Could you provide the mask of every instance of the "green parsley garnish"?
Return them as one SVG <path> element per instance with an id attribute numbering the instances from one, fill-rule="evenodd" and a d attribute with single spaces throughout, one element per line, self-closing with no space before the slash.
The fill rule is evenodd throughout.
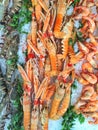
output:
<path id="1" fill-rule="evenodd" d="M 72 86 L 73 89 L 77 89 L 77 85 L 73 83 Z"/>
<path id="2" fill-rule="evenodd" d="M 69 106 L 68 110 L 67 111 L 64 115 L 63 117 L 62 128 L 61 130 L 71 130 L 71 128 L 75 125 L 74 121 L 75 123 L 75 119 L 77 119 L 77 117 L 81 125 L 85 120 L 85 119 L 83 115 L 81 114 L 77 114 L 73 109 L 74 107 L 73 106 Z"/>
<path id="3" fill-rule="evenodd" d="M 22 27 L 26 24 L 30 22 L 32 17 L 31 16 L 31 10 L 30 12 L 29 7 L 31 7 L 31 1 L 29 0 L 23 0 L 23 3 L 21 8 L 19 12 L 13 15 L 12 19 L 12 23 L 11 21 L 10 26 L 11 26 L 19 32 L 21 33 L 26 33 L 28 33 L 23 31 L 23 32 L 22 31 Z"/>
<path id="4" fill-rule="evenodd" d="M 74 7 L 75 7 L 77 3 L 81 2 L 79 1 L 81 0 L 75 0 L 70 4 Z"/>
<path id="5" fill-rule="evenodd" d="M 78 31 L 77 31 L 76 35 L 78 40 L 82 42 L 84 41 L 82 32 Z"/>
<path id="6" fill-rule="evenodd" d="M 16 113 L 14 113 L 11 119 L 11 122 L 9 126 L 8 125 L 8 130 L 24 130 L 22 122 L 23 118 L 23 110 L 20 100 L 21 95 L 22 97 L 23 92 L 22 88 L 22 84 L 20 80 L 17 81 L 17 85 L 16 92 L 17 90 L 17 95 L 15 100 L 13 100 L 12 104 L 14 107 L 16 111 L 17 109 Z"/>

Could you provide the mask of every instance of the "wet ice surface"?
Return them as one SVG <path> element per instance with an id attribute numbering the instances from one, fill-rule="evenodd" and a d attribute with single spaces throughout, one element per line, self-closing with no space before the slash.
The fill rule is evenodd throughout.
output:
<path id="1" fill-rule="evenodd" d="M 77 118 L 74 123 L 76 124 L 73 126 L 74 127 L 70 129 L 73 130 L 98 130 L 98 125 L 94 125 L 88 124 L 88 119 L 85 119 L 85 122 L 82 124 L 80 124 L 80 123 Z M 62 118 L 56 121 L 49 120 L 49 130 L 62 130 L 62 124 L 61 126 L 62 120 Z"/>
<path id="2" fill-rule="evenodd" d="M 6 124 L 4 128 L 4 130 L 8 130 L 8 126 L 10 125 L 11 119 L 11 114 L 10 116 L 9 114 L 8 119 L 5 120 L 5 124 Z"/>
<path id="3" fill-rule="evenodd" d="M 62 119 L 63 121 L 62 117 L 61 119 L 54 121 L 56 120 L 49 120 L 49 130 L 61 130 L 62 127 L 61 123 L 62 125 Z"/>
<path id="4" fill-rule="evenodd" d="M 6 71 L 6 60 L 4 58 L 0 58 L 0 65 L 3 75 L 5 75 Z"/>
<path id="5" fill-rule="evenodd" d="M 22 64 L 26 63 L 25 62 L 25 56 L 23 52 L 25 51 L 26 45 L 27 44 L 26 40 L 27 34 L 23 33 L 21 33 L 20 36 L 20 41 L 18 51 L 17 53 L 19 58 L 18 57 L 18 62 Z M 29 24 L 25 24 L 22 28 L 22 31 L 25 32 L 30 32 L 30 23 L 27 23 Z"/>
<path id="6" fill-rule="evenodd" d="M 83 124 L 80 124 L 79 120 L 78 122 L 78 119 L 75 120 L 75 124 L 74 127 L 70 130 L 98 130 L 98 125 L 94 125 L 93 124 L 91 125 L 92 124 L 88 124 L 88 120 L 86 118 L 85 121 Z"/>
<path id="7" fill-rule="evenodd" d="M 72 14 L 74 10 L 73 6 L 70 6 L 67 10 L 66 15 L 67 13 L 67 16 L 73 15 Z"/>

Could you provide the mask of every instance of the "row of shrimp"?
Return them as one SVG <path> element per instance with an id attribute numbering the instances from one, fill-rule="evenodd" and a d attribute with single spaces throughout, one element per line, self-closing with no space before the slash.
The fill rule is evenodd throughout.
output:
<path id="1" fill-rule="evenodd" d="M 0 0 L 3 2 L 0 2 L 0 6 L 1 10 L 0 15 L 0 24 L 6 24 L 4 25 L 8 24 L 9 21 L 13 15 L 14 14 L 19 11 L 20 8 L 22 4 L 22 1 L 20 0 Z"/>
<path id="2" fill-rule="evenodd" d="M 19 34 L 16 30 L 11 28 L 9 24 L 11 23 L 11 19 L 12 15 L 13 14 L 20 10 L 21 4 L 22 2 L 19 0 L 15 1 L 9 0 L 10 1 L 6 0 L 2 0 L 2 2 L 0 2 L 0 7 L 2 7 L 0 14 L 0 57 L 1 59 L 5 59 L 6 61 L 6 72 L 5 81 L 6 79 L 7 83 L 11 83 L 12 79 L 13 72 L 14 72 L 16 67 L 15 65 L 17 61 L 17 54 L 19 39 Z M 9 32 L 9 34 L 6 34 L 6 32 Z M 10 19 L 8 22 L 7 19 Z"/>
<path id="3" fill-rule="evenodd" d="M 21 0 L 1 0 L 0 3 L 0 10 L 1 8 L 0 13 L 0 58 L 5 56 L 5 54 L 8 48 L 10 48 L 8 43 L 5 43 L 9 40 L 9 36 L 10 38 L 10 40 L 12 36 L 10 37 L 9 35 L 13 35 L 12 34 L 12 33 L 10 34 L 11 31 L 13 31 L 13 29 L 10 25 L 12 18 L 13 15 L 18 12 L 22 4 Z"/>
<path id="4" fill-rule="evenodd" d="M 9 96 L 7 92 L 8 92 L 7 85 L 6 86 L 6 81 L 4 79 L 4 75 L 2 75 L 2 72 L 0 67 L 0 130 L 4 130 L 6 124 L 6 120 L 7 120 L 9 115 L 11 111 L 10 112 L 9 101 Z"/>
<path id="5" fill-rule="evenodd" d="M 96 18 L 98 17 L 98 14 L 94 14 L 91 10 L 92 7 L 96 5 L 96 9 L 98 5 L 95 3 L 97 2 L 91 1 L 89 4 L 85 3 L 89 1 L 85 1 L 83 4 L 83 6 L 79 6 L 75 8 L 75 11 L 79 11 L 79 13 L 74 14 L 74 18 L 77 20 L 81 21 L 83 23 L 83 27 L 77 30 L 80 31 L 82 33 L 83 37 L 83 41 L 78 41 L 77 43 L 79 51 L 83 53 L 82 64 L 80 72 L 77 74 L 76 72 L 76 79 L 79 80 L 77 81 L 83 85 L 83 86 L 82 90 L 81 95 L 76 103 L 74 107 L 74 109 L 77 113 L 81 113 L 85 115 L 87 117 L 91 117 L 94 119 L 88 122 L 92 124 L 98 124 L 98 90 L 97 86 L 98 82 L 98 73 L 97 68 L 98 70 L 98 64 L 97 60 L 98 56 L 98 41 L 97 36 L 98 34 L 95 34 L 96 30 L 98 30 L 97 26 L 97 22 L 98 22 Z"/>
<path id="6" fill-rule="evenodd" d="M 96 97 L 97 93 L 93 86 L 92 88 L 90 85 L 94 86 L 97 82 L 97 74 L 96 70 L 97 66 L 97 41 L 93 34 L 95 30 L 96 24 L 96 18 L 92 21 L 92 16 L 96 17 L 90 13 L 90 8 L 97 3 L 87 1 L 87 3 L 82 1 L 74 5 L 74 1 L 68 0 L 57 0 L 53 1 L 45 0 L 31 0 L 32 4 L 30 11 L 32 11 L 32 18 L 30 32 L 27 37 L 27 50 L 26 63 L 24 68 L 18 64 L 18 69 L 23 79 L 23 88 L 24 92 L 23 97 L 23 105 L 24 117 L 23 122 L 25 130 L 48 130 L 48 119 L 56 120 L 62 117 L 68 108 L 70 103 L 71 87 L 75 79 L 76 79 L 84 85 L 88 85 L 87 88 L 93 89 L 93 93 L 87 98 L 93 97 L 94 101 L 98 99 Z M 77 74 L 75 70 L 75 65 L 81 61 L 83 60 L 82 68 L 81 72 Z M 75 28 L 74 23 L 75 19 L 79 21 L 84 25 L 80 28 Z M 71 16 L 67 16 L 67 10 L 73 5 L 75 6 L 74 10 Z M 74 45 L 77 44 L 78 48 L 78 52 L 75 52 L 73 43 L 71 44 L 70 40 L 75 41 Z M 77 33 L 81 33 L 83 36 L 81 42 L 77 37 Z M 90 6 L 86 7 L 88 2 Z M 88 37 L 90 40 L 90 42 L 87 41 Z M 86 88 L 83 93 L 85 94 Z M 79 12 L 77 15 L 77 10 Z"/>
<path id="7" fill-rule="evenodd" d="M 7 120 L 10 120 L 12 115 L 13 105 L 11 102 L 12 97 L 12 91 L 15 85 L 13 84 L 15 83 L 14 79 L 14 74 L 16 67 L 17 58 L 17 54 L 19 39 L 19 35 L 17 31 L 11 28 L 10 27 L 9 25 L 11 21 L 12 14 L 13 14 L 17 11 L 18 11 L 21 5 L 20 2 L 20 0 L 14 0 L 16 1 L 10 0 L 1 0 L 0 3 L 0 130 L 2 130 L 7 129 L 4 127 L 7 127 Z M 3 72 L 5 68 L 5 75 Z M 1 72 L 1 67 L 3 67 L 2 71 Z M 9 32 L 9 34 L 6 34 L 6 32 Z M 2 65 L 1 66 L 1 61 L 2 63 Z M 10 28 L 9 30 L 7 29 Z M 4 65 L 3 62 L 4 60 Z"/>

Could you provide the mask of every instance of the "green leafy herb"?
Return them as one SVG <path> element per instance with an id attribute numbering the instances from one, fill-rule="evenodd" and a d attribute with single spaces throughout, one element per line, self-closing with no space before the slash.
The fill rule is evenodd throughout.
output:
<path id="1" fill-rule="evenodd" d="M 20 10 L 17 14 L 14 14 L 12 18 L 12 22 L 10 23 L 10 27 L 11 26 L 15 29 L 21 33 L 24 33 L 24 31 L 22 31 L 22 27 L 26 24 L 31 21 L 31 12 L 29 11 L 29 7 L 31 7 L 31 1 L 29 0 L 23 0 L 23 2 L 22 6 Z M 27 33 L 26 31 L 25 33 Z"/>
<path id="2" fill-rule="evenodd" d="M 80 0 L 74 0 L 71 5 L 74 7 L 76 6 L 76 4 L 80 2 Z"/>
<path id="3" fill-rule="evenodd" d="M 77 31 L 76 35 L 78 40 L 82 42 L 83 42 L 83 34 L 79 31 Z"/>
<path id="4" fill-rule="evenodd" d="M 18 55 L 17 55 L 13 58 L 8 59 L 6 63 L 9 65 L 12 65 L 16 63 L 18 59 Z"/>
<path id="5" fill-rule="evenodd" d="M 77 31 L 77 36 L 80 38 L 82 38 L 82 33 L 79 31 Z"/>
<path id="6" fill-rule="evenodd" d="M 27 50 L 27 49 L 23 52 L 26 57 L 28 52 L 27 51 Z"/>
<path id="7" fill-rule="evenodd" d="M 20 100 L 21 95 L 22 97 L 23 92 L 22 88 L 22 84 L 20 80 L 18 80 L 17 83 L 17 94 L 16 98 L 13 102 L 13 105 L 16 110 L 17 108 L 17 111 L 12 117 L 10 125 L 8 126 L 8 130 L 24 130 L 22 122 L 23 118 L 23 110 Z"/>
<path id="8" fill-rule="evenodd" d="M 79 28 L 78 29 L 82 28 L 83 26 L 83 24 L 80 20 L 79 23 Z"/>
<path id="9" fill-rule="evenodd" d="M 77 85 L 73 83 L 72 86 L 73 89 L 77 89 Z"/>
<path id="10" fill-rule="evenodd" d="M 74 45 L 76 41 L 76 39 L 69 38 L 69 45 L 74 46 Z"/>
<path id="11" fill-rule="evenodd" d="M 65 114 L 64 113 L 62 125 L 62 130 L 69 130 L 73 127 L 75 119 L 79 116 L 73 111 L 73 106 L 70 106 Z"/>
<path id="12" fill-rule="evenodd" d="M 72 47 L 74 43 L 72 38 L 69 38 L 69 45 L 72 45 Z"/>
<path id="13" fill-rule="evenodd" d="M 76 80 L 75 80 L 72 85 L 71 88 L 75 89 L 79 88 L 78 87 L 76 83 Z"/>
<path id="14" fill-rule="evenodd" d="M 75 5 L 81 1 L 79 0 L 74 0 L 74 3 Z"/>
<path id="15" fill-rule="evenodd" d="M 79 114 L 78 117 L 80 124 L 84 123 L 85 119 L 83 115 L 81 114 Z"/>
<path id="16" fill-rule="evenodd" d="M 62 126 L 62 130 L 71 130 L 71 128 L 76 124 L 74 122 L 76 121 L 74 120 L 78 118 L 81 125 L 85 120 L 85 119 L 83 115 L 82 114 L 78 114 L 73 110 L 73 106 L 69 106 L 69 107 L 66 113 L 64 114 L 63 119 Z"/>
<path id="17" fill-rule="evenodd" d="M 6 62 L 9 66 L 10 64 L 11 66 L 12 62 L 11 60 L 7 60 Z"/>

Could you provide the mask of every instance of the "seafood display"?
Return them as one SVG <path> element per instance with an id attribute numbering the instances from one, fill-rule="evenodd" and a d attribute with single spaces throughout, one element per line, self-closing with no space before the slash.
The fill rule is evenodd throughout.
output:
<path id="1" fill-rule="evenodd" d="M 12 8 L 12 5 L 14 1 L 10 0 L 11 1 L 6 0 L 2 0 L 2 2 L 0 1 L 0 34 L 0 60 L 2 61 L 4 60 L 6 64 L 6 70 L 3 70 L 3 68 L 1 72 L 1 68 L 2 66 L 0 62 L 0 130 L 5 130 L 11 119 L 13 115 L 13 109 L 15 110 L 15 108 L 13 108 L 13 104 L 11 101 L 12 100 L 12 96 L 13 88 L 15 89 L 15 85 L 16 83 L 15 78 L 13 78 L 14 73 L 16 68 L 17 59 L 17 55 L 19 39 L 19 34 L 16 30 L 11 28 L 9 25 L 10 24 L 12 15 L 9 18 L 11 11 L 7 12 L 9 8 Z M 19 0 L 19 2 L 18 2 L 14 4 L 12 12 L 14 11 L 14 14 L 16 9 L 16 11 L 18 11 L 21 5 Z M 4 72 L 2 71 L 5 71 L 5 74 L 3 75 Z M 6 28 L 10 28 L 9 30 Z M 15 98 L 15 94 L 14 92 L 14 96 Z M 9 20 L 9 21 L 6 20 L 10 19 Z M 15 10 L 13 9 L 15 8 Z M 7 13 L 9 14 L 6 14 Z M 6 33 L 7 32 L 9 33 Z"/>
<path id="2" fill-rule="evenodd" d="M 52 1 L 52 4 L 49 0 L 48 2 L 40 0 L 32 0 L 32 10 L 31 8 L 32 13 L 31 30 L 27 37 L 27 56 L 26 61 L 25 68 L 18 64 L 18 69 L 24 81 L 23 86 L 24 94 L 23 99 L 23 103 L 24 119 L 23 121 L 25 130 L 38 130 L 36 129 L 48 130 L 48 119 L 56 120 L 61 118 L 67 110 L 70 103 L 71 87 L 74 81 L 76 80 L 84 85 L 81 96 L 75 105 L 74 109 L 77 113 L 81 113 L 85 115 L 90 116 L 95 119 L 95 122 L 89 122 L 92 123 L 97 124 L 97 117 L 95 116 L 98 110 L 97 89 L 96 85 L 98 80 L 97 77 L 98 72 L 97 71 L 98 65 L 97 61 L 98 57 L 97 42 L 98 39 L 93 34 L 96 29 L 96 16 L 92 13 L 90 9 L 95 3 L 91 1 L 82 2 L 81 1 L 75 5 L 74 1 L 68 0 L 64 0 Z M 75 70 L 75 65 L 79 63 L 80 61 L 84 61 L 81 68 L 81 71 L 77 74 Z M 69 17 L 67 13 L 68 9 L 73 5 L 74 9 L 73 13 Z M 80 22 L 79 27 L 75 27 L 75 23 L 76 21 Z M 75 52 L 74 47 L 75 44 L 77 44 L 78 50 L 79 51 Z M 85 6 L 90 5 L 87 7 Z M 92 16 L 94 19 L 93 21 Z"/>
<path id="3" fill-rule="evenodd" d="M 98 6 L 98 2 L 91 0 L 82 0 L 78 1 L 72 0 L 31 0 L 31 4 L 28 11 L 31 11 L 31 24 L 29 32 L 27 35 L 27 42 L 26 47 L 21 49 L 26 50 L 25 59 L 25 64 L 23 65 L 17 62 L 17 55 L 19 39 L 19 32 L 9 27 L 9 24 L 13 15 L 18 12 L 22 4 L 22 0 L 9 0 L 6 8 L 1 14 L 2 16 L 0 24 L 5 26 L 5 31 L 8 31 L 10 33 L 6 33 L 5 38 L 2 36 L 1 40 L 5 43 L 1 47 L 0 54 L 0 58 L 6 58 L 6 75 L 3 77 L 0 71 L 0 87 L 1 97 L 0 101 L 1 103 L 6 95 L 6 85 L 8 90 L 9 99 L 8 104 L 12 97 L 11 97 L 16 90 L 14 90 L 14 86 L 17 86 L 17 79 L 16 82 L 14 78 L 14 73 L 17 68 L 23 80 L 23 87 L 22 85 L 23 93 L 21 103 L 23 107 L 23 124 L 24 130 L 49 130 L 48 122 L 49 124 L 49 119 L 53 120 L 57 120 L 61 118 L 67 111 L 70 106 L 71 102 L 72 85 L 73 85 L 75 81 L 79 82 L 83 86 L 81 94 L 74 106 L 73 110 L 78 114 L 82 114 L 86 117 L 90 117 L 94 120 L 89 121 L 90 124 L 98 124 L 98 61 L 98 14 L 97 10 Z M 81 63 L 80 68 L 78 72 L 76 66 Z M 92 7 L 94 7 L 97 13 L 97 14 L 92 11 Z M 7 1 L 3 1 L 2 5 L 3 3 Z"/>

